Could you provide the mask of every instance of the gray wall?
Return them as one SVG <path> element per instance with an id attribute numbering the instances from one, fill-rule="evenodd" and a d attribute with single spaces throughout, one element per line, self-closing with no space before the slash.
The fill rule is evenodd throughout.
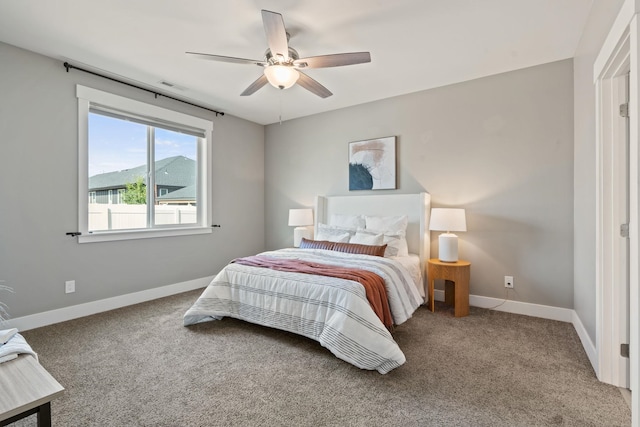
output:
<path id="1" fill-rule="evenodd" d="M 430 192 L 434 207 L 453 206 L 466 208 L 468 232 L 460 234 L 460 257 L 472 261 L 471 294 L 500 298 L 505 296 L 503 275 L 514 275 L 515 291 L 509 293 L 512 300 L 569 308 L 573 307 L 573 75 L 572 59 L 557 62 L 294 120 L 267 126 L 265 135 L 266 219 L 266 244 L 269 249 L 291 246 L 293 232 L 287 224 L 288 208 L 313 206 L 315 194 L 348 195 L 347 142 L 392 135 L 397 135 L 398 189 L 389 193 Z M 437 233 L 432 233 L 432 255 L 437 255 Z"/>
<path id="2" fill-rule="evenodd" d="M 596 121 L 595 113 L 596 109 L 595 89 L 593 79 L 593 63 L 624 0 L 611 1 L 605 2 L 594 2 L 592 9 L 574 58 L 574 90 L 575 94 L 574 107 L 574 240 L 574 308 L 594 344 L 596 339 L 596 232 L 596 177 L 595 173 L 596 159 L 595 125 Z"/>
<path id="3" fill-rule="evenodd" d="M 153 95 L 77 71 L 65 72 L 62 62 L 0 43 L 0 278 L 15 290 L 14 294 L 2 294 L 12 318 L 213 275 L 232 258 L 264 250 L 264 127 L 229 115 L 214 119 L 213 162 L 213 221 L 223 225 L 211 234 L 204 235 L 83 244 L 78 244 L 76 239 L 65 236 L 66 232 L 77 230 L 78 168 L 77 105 L 74 88 L 77 83 L 205 118 L 214 117 L 210 112 L 160 97 L 156 100 Z M 76 280 L 77 292 L 64 294 L 64 280 Z"/>

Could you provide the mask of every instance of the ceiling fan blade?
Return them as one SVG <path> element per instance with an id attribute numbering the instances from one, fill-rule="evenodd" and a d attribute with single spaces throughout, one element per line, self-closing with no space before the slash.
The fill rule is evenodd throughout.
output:
<path id="1" fill-rule="evenodd" d="M 299 71 L 299 77 L 297 81 L 298 84 L 316 95 L 322 98 L 327 98 L 333 94 L 329 90 L 312 78 L 305 74 Z"/>
<path id="2" fill-rule="evenodd" d="M 272 56 L 281 55 L 286 61 L 289 57 L 287 36 L 282 15 L 278 13 L 266 10 L 262 10 L 262 14 L 263 24 L 267 40 Z"/>
<path id="3" fill-rule="evenodd" d="M 244 64 L 249 64 L 263 66 L 267 65 L 267 63 L 263 61 L 257 60 L 248 59 L 232 57 L 217 55 L 203 53 L 189 52 L 184 52 L 188 55 L 202 59 L 211 60 L 221 62 L 233 63 Z"/>
<path id="4" fill-rule="evenodd" d="M 255 81 L 241 93 L 241 96 L 248 96 L 254 93 L 268 83 L 268 81 L 265 75 L 263 74 Z"/>
<path id="5" fill-rule="evenodd" d="M 298 68 L 322 68 L 342 66 L 371 62 L 370 52 L 354 52 L 352 53 L 346 53 L 325 55 L 302 58 L 294 61 L 294 65 Z"/>

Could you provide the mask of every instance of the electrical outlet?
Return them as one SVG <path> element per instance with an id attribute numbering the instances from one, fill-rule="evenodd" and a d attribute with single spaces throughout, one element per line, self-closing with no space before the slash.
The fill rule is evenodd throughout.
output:
<path id="1" fill-rule="evenodd" d="M 75 292 L 75 280 L 65 281 L 65 293 L 71 293 Z"/>
<path id="2" fill-rule="evenodd" d="M 510 288 L 513 289 L 514 287 L 514 280 L 513 276 L 505 276 L 504 279 L 504 285 L 506 288 Z"/>

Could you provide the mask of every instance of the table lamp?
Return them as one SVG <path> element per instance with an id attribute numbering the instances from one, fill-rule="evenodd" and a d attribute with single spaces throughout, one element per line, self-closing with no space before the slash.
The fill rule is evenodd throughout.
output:
<path id="1" fill-rule="evenodd" d="M 466 226 L 465 210 L 454 208 L 433 208 L 431 211 L 430 225 L 428 229 L 436 231 L 446 231 L 439 235 L 439 260 L 445 262 L 458 262 L 458 236 L 450 232 L 453 231 L 467 231 Z"/>
<path id="2" fill-rule="evenodd" d="M 288 225 L 296 227 L 294 230 L 294 247 L 299 247 L 303 237 L 309 239 L 311 238 L 311 231 L 306 227 L 313 224 L 313 214 L 312 209 L 308 208 L 303 209 L 289 209 L 289 216 Z"/>

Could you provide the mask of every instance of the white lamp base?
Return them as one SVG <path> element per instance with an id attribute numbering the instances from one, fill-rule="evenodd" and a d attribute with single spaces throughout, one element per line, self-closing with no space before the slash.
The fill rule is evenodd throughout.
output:
<path id="1" fill-rule="evenodd" d="M 296 227 L 294 230 L 294 247 L 299 247 L 301 243 L 302 239 L 302 238 L 311 239 L 312 235 L 311 234 L 311 230 L 307 227 Z"/>
<path id="2" fill-rule="evenodd" d="M 439 235 L 439 260 L 443 262 L 458 262 L 458 236 L 452 233 L 443 233 Z"/>

